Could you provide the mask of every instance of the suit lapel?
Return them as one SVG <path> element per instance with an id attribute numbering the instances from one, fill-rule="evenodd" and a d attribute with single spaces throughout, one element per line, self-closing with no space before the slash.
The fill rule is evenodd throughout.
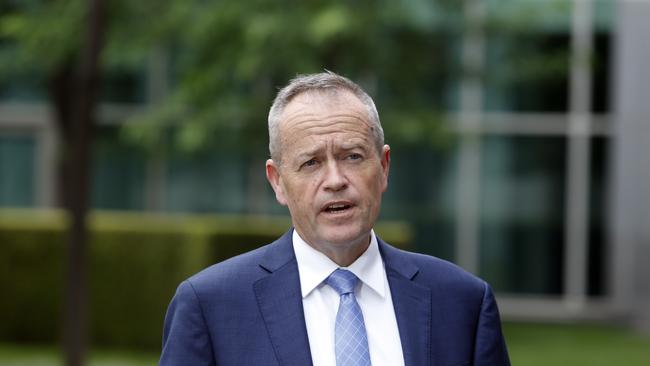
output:
<path id="1" fill-rule="evenodd" d="M 254 284 L 257 301 L 279 364 L 283 366 L 312 366 L 311 354 L 304 316 L 299 275 L 291 240 L 291 230 L 271 246 L 260 264 L 270 274 Z M 416 283 L 414 279 L 419 270 L 403 253 L 378 239 L 380 251 L 385 264 L 401 340 L 405 365 L 431 365 L 431 355 L 436 353 L 431 347 L 432 295 L 430 289 Z"/>
<path id="2" fill-rule="evenodd" d="M 430 289 L 415 283 L 414 279 L 419 270 L 402 252 L 388 245 L 382 241 L 378 240 L 381 253 L 385 264 L 402 345 L 402 349 L 406 365 L 430 365 L 432 352 L 431 347 L 431 293 Z"/>
<path id="3" fill-rule="evenodd" d="M 269 275 L 256 282 L 254 287 L 259 307 L 272 343 L 279 364 L 283 366 L 297 365 L 296 366 L 312 365 L 311 355 L 304 317 L 300 287 L 299 275 L 291 240 L 292 231 L 290 231 L 270 246 L 260 266 L 270 273 Z"/>

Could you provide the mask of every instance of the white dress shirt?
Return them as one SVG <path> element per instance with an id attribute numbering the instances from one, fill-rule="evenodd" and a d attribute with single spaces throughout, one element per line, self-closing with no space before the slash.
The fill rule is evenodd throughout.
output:
<path id="1" fill-rule="evenodd" d="M 370 358 L 373 366 L 404 366 L 403 353 L 389 285 L 374 231 L 371 231 L 371 242 L 367 250 L 353 263 L 348 267 L 340 267 L 325 255 L 307 244 L 294 229 L 293 234 L 293 246 L 297 261 L 301 286 L 303 306 L 312 359 L 314 366 L 336 366 L 334 340 L 335 321 L 340 297 L 336 291 L 323 282 L 336 268 L 344 268 L 355 274 L 360 280 L 355 290 L 355 296 L 363 313 L 364 321 L 368 337 Z"/>

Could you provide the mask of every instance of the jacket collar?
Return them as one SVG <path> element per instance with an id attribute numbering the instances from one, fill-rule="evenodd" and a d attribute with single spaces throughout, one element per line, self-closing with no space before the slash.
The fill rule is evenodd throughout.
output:
<path id="1" fill-rule="evenodd" d="M 290 230 L 268 247 L 259 265 L 270 274 L 254 283 L 254 289 L 260 310 L 265 323 L 279 364 L 284 366 L 295 365 L 312 365 L 311 354 L 302 305 L 299 274 L 291 239 L 293 230 Z M 406 365 L 430 365 L 432 353 L 430 333 L 432 316 L 431 291 L 428 287 L 418 284 L 415 280 L 420 269 L 410 258 L 411 254 L 402 251 L 391 246 L 377 238 L 380 252 L 383 258 L 389 283 L 399 330 L 403 353 Z"/>
<path id="2" fill-rule="evenodd" d="M 379 246 L 385 265 L 400 335 L 405 365 L 431 365 L 431 355 L 436 352 L 432 348 L 430 335 L 432 316 L 432 297 L 431 290 L 427 287 L 417 283 L 416 279 L 420 269 L 412 260 L 412 253 L 408 253 L 393 247 L 378 239 Z"/>
<path id="3" fill-rule="evenodd" d="M 291 240 L 292 230 L 290 230 L 268 247 L 259 265 L 269 274 L 253 284 L 259 308 L 271 341 L 278 363 L 283 366 L 297 366 L 312 365 L 311 354 L 305 322 L 301 296 L 299 275 Z"/>

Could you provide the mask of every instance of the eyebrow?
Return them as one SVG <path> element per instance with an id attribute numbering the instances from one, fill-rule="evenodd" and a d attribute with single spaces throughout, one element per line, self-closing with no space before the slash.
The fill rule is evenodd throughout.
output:
<path id="1" fill-rule="evenodd" d="M 317 147 L 310 149 L 296 155 L 295 160 L 296 161 L 300 162 L 310 157 L 317 155 L 322 149 L 322 147 Z M 355 149 L 359 149 L 367 153 L 367 150 L 363 143 L 359 142 L 353 142 L 351 143 L 344 143 L 340 145 L 340 149 L 346 151 L 354 150 Z"/>
<path id="2" fill-rule="evenodd" d="M 356 143 L 352 142 L 354 143 L 344 143 L 340 146 L 342 150 L 346 150 L 347 151 L 355 149 L 357 149 L 357 148 L 365 151 L 367 150 L 363 143 Z"/>
<path id="3" fill-rule="evenodd" d="M 320 151 L 323 149 L 319 147 L 316 147 L 298 154 L 295 158 L 295 161 L 301 161 L 307 158 L 315 155 Z"/>

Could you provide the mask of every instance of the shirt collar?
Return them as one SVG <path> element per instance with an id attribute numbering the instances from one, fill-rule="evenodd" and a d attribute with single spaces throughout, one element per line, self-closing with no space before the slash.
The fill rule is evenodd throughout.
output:
<path id="1" fill-rule="evenodd" d="M 373 230 L 371 230 L 371 241 L 369 246 L 365 252 L 354 262 L 348 267 L 340 267 L 328 257 L 324 254 L 318 251 L 304 241 L 294 229 L 292 238 L 294 250 L 298 266 L 301 286 L 302 297 L 304 298 L 310 294 L 313 290 L 322 284 L 332 272 L 338 268 L 345 268 L 353 273 L 366 285 L 383 298 L 386 290 L 384 284 L 385 271 L 378 247 L 377 239 Z"/>

